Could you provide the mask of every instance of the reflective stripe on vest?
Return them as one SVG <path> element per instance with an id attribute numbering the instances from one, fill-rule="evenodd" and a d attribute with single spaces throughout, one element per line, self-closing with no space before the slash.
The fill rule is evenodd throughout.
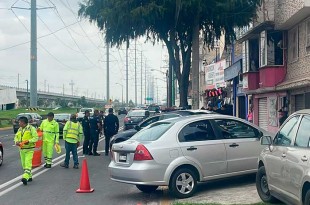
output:
<path id="1" fill-rule="evenodd" d="M 70 138 L 78 140 L 79 131 L 80 125 L 81 124 L 77 123 L 72 124 L 72 122 L 69 122 L 69 126 L 67 132 L 66 138 Z"/>

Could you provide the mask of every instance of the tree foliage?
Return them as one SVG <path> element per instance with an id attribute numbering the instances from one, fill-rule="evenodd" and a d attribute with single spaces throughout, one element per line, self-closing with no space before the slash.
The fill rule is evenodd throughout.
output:
<path id="1" fill-rule="evenodd" d="M 145 36 L 154 43 L 162 41 L 166 44 L 169 55 L 169 62 L 175 71 L 180 88 L 181 100 L 181 106 L 187 106 L 187 93 L 191 63 L 192 45 L 194 28 L 198 23 L 204 43 L 212 49 L 215 41 L 224 34 L 226 43 L 231 43 L 235 38 L 234 28 L 245 26 L 256 16 L 256 10 L 259 5 L 261 0 L 125 0 L 88 0 L 80 5 L 79 16 L 87 18 L 92 22 L 96 23 L 100 30 L 105 31 L 105 39 L 113 46 L 119 46 L 125 42 L 129 47 L 129 40 Z"/>

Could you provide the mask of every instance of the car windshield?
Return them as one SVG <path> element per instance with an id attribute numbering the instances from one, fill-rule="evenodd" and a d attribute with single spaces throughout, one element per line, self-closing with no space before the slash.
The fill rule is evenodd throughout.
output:
<path id="1" fill-rule="evenodd" d="M 148 109 L 150 111 L 156 111 L 156 109 L 160 110 L 160 107 L 158 106 L 149 106 Z"/>
<path id="2" fill-rule="evenodd" d="M 128 116 L 131 117 L 144 117 L 145 115 L 145 111 L 133 111 L 129 113 Z"/>
<path id="3" fill-rule="evenodd" d="M 18 114 L 16 118 L 17 119 L 19 119 L 21 117 L 27 117 L 28 119 L 31 118 L 31 115 L 27 114 Z"/>
<path id="4" fill-rule="evenodd" d="M 92 112 L 92 109 L 87 108 L 83 108 L 79 111 L 82 112 L 84 112 L 88 110 L 91 112 Z"/>
<path id="5" fill-rule="evenodd" d="M 54 119 L 57 121 L 69 120 L 70 116 L 71 115 L 65 114 L 56 114 L 55 116 L 54 114 Z"/>
<path id="6" fill-rule="evenodd" d="M 140 131 L 131 138 L 131 139 L 139 141 L 154 141 L 160 138 L 173 124 L 174 123 L 168 122 L 160 122 L 153 124 L 146 128 Z"/>

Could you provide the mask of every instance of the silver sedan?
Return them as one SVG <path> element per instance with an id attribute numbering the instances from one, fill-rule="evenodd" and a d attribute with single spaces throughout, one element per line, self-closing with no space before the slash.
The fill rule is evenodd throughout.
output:
<path id="1" fill-rule="evenodd" d="M 192 196 L 196 189 L 198 181 L 205 181 L 209 180 L 257 172 L 257 166 L 258 156 L 265 146 L 260 145 L 260 138 L 264 135 L 271 135 L 268 132 L 248 122 L 238 118 L 229 116 L 211 114 L 200 116 L 190 116 L 179 118 L 175 118 L 157 122 L 152 124 L 140 131 L 127 141 L 112 145 L 112 159 L 109 165 L 110 176 L 112 180 L 124 183 L 135 184 L 140 191 L 147 192 L 151 192 L 156 190 L 158 186 L 168 186 L 170 191 L 178 198 L 184 198 Z"/>

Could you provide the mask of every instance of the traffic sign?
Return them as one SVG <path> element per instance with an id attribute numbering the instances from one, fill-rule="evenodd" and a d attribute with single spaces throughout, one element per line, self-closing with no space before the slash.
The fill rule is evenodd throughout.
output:
<path id="1" fill-rule="evenodd" d="M 152 101 L 153 101 L 153 98 L 149 97 L 148 97 L 146 98 L 145 99 L 145 100 Z"/>

